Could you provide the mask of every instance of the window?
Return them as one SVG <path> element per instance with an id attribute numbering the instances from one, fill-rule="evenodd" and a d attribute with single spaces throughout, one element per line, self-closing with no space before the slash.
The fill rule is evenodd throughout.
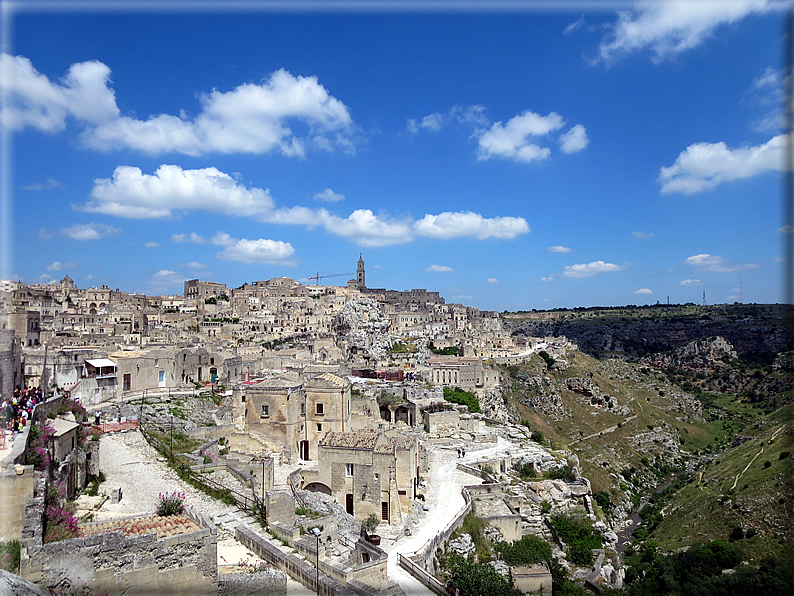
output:
<path id="1" fill-rule="evenodd" d="M 346 476 L 348 477 L 352 477 L 353 475 L 353 464 L 351 463 L 347 463 L 345 464 L 346 468 Z"/>
<path id="2" fill-rule="evenodd" d="M 242 395 L 242 403 L 245 403 L 246 401 L 246 396 L 244 395 Z"/>
<path id="3" fill-rule="evenodd" d="M 301 415 L 305 415 L 305 403 L 301 403 Z"/>
<path id="4" fill-rule="evenodd" d="M 261 416 L 264 417 L 269 417 L 269 404 L 262 404 L 262 412 Z"/>
<path id="5" fill-rule="evenodd" d="M 323 403 L 319 402 L 317 403 L 316 404 L 316 414 L 319 415 L 323 415 L 324 413 L 324 407 Z"/>
<path id="6" fill-rule="evenodd" d="M 320 432 L 322 431 L 322 425 L 321 423 L 317 423 L 317 431 Z"/>

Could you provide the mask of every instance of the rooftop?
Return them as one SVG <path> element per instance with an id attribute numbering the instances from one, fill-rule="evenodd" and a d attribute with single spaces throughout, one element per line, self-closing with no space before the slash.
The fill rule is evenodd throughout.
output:
<path id="1" fill-rule="evenodd" d="M 80 526 L 80 530 L 83 536 L 121 530 L 126 536 L 135 535 L 141 535 L 151 533 L 156 533 L 158 538 L 189 533 L 200 530 L 200 526 L 186 515 L 174 515 L 172 516 L 153 516 L 133 518 L 94 523 Z"/>
<path id="2" fill-rule="evenodd" d="M 327 447 L 362 448 L 367 449 L 373 449 L 376 445 L 378 434 L 378 430 L 363 429 L 352 433 L 331 431 L 327 433 L 321 444 Z"/>

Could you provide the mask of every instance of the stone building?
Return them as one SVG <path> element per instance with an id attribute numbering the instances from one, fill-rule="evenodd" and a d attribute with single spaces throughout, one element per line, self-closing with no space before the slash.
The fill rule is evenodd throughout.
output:
<path id="1" fill-rule="evenodd" d="M 351 407 L 350 401 L 351 387 L 350 381 L 331 373 L 322 373 L 309 379 L 294 373 L 285 373 L 270 378 L 246 384 L 235 394 L 234 403 L 244 423 L 244 431 L 255 434 L 274 451 L 283 451 L 286 461 L 293 464 L 296 459 L 309 460 L 317 459 L 319 441 L 330 431 L 343 432 L 350 430 Z"/>
<path id="2" fill-rule="evenodd" d="M 343 505 L 348 513 L 363 521 L 373 513 L 383 522 L 396 526 L 402 523 L 402 515 L 410 515 L 418 484 L 420 461 L 418 441 L 414 437 L 397 436 L 387 437 L 382 430 L 364 429 L 354 432 L 331 432 L 326 435 L 319 447 L 318 469 L 302 472 L 303 488 L 332 495 Z"/>

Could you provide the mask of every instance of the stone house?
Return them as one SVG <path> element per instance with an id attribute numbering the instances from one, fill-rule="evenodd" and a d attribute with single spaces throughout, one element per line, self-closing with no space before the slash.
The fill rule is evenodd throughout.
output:
<path id="1" fill-rule="evenodd" d="M 294 373 L 285 373 L 270 378 L 245 384 L 234 398 L 234 404 L 243 421 L 244 431 L 253 433 L 268 444 L 273 452 L 283 450 L 286 462 L 293 463 L 298 459 L 307 460 L 317 459 L 319 441 L 330 431 L 343 432 L 350 430 L 351 407 L 351 385 L 349 381 L 332 373 L 323 373 L 309 379 Z"/>
<path id="2" fill-rule="evenodd" d="M 382 430 L 364 429 L 354 432 L 331 432 L 326 435 L 319 447 L 318 470 L 306 470 L 301 475 L 303 488 L 332 495 L 345 507 L 347 512 L 360 520 L 366 519 L 370 514 L 374 514 L 383 522 L 393 525 L 402 524 L 402 515 L 410 515 L 418 484 L 420 457 L 418 441 L 412 437 L 397 436 L 387 437 Z"/>

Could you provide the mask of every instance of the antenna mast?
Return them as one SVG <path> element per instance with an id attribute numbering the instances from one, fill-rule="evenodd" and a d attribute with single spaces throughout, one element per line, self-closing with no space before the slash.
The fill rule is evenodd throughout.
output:
<path id="1" fill-rule="evenodd" d="M 703 292 L 702 305 L 705 306 L 706 306 L 706 294 L 705 289 Z"/>

